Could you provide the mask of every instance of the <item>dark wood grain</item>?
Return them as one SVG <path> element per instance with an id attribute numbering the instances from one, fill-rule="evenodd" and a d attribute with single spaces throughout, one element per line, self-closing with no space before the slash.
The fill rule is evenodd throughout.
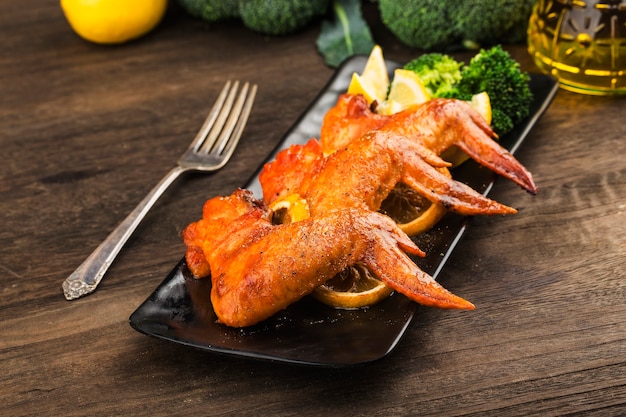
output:
<path id="1" fill-rule="evenodd" d="M 128 317 L 183 255 L 180 231 L 198 217 L 205 198 L 228 193 L 245 182 L 334 73 L 315 51 L 316 26 L 285 38 L 266 37 L 248 31 L 236 23 L 210 25 L 191 19 L 173 7 L 157 31 L 138 41 L 118 47 L 95 46 L 76 37 L 66 23 L 56 1 L 4 0 L 0 5 L 0 276 L 0 415 L 327 415 L 572 415 L 623 415 L 626 411 L 626 177 L 623 98 L 591 97 L 561 91 L 519 151 L 518 158 L 532 171 L 541 191 L 532 197 L 507 181 L 499 180 L 491 196 L 520 210 L 518 216 L 475 218 L 439 278 L 444 285 L 478 305 L 475 312 L 453 312 L 422 308 L 394 353 L 371 365 L 342 369 L 307 368 L 214 355 L 143 336 L 128 327 Z M 64 301 L 60 284 L 173 165 L 201 124 L 221 86 L 228 79 L 250 80 L 260 85 L 257 101 L 241 144 L 231 162 L 216 174 L 184 176 L 162 197 L 127 244 L 95 294 L 73 302 Z M 375 6 L 365 7 L 376 37 L 390 60 L 406 61 L 420 52 L 400 46 L 376 19 Z M 508 48 L 526 70 L 536 70 L 522 45 Z"/>

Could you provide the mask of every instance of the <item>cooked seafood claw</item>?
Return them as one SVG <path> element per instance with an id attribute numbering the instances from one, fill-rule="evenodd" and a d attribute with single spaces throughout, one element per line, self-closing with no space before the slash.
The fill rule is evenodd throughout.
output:
<path id="1" fill-rule="evenodd" d="M 210 271 L 212 282 L 211 301 L 219 320 L 228 326 L 239 327 L 253 325 L 267 318 L 308 294 L 315 288 L 346 268 L 358 262 L 362 263 L 389 286 L 420 304 L 443 308 L 474 309 L 472 304 L 446 290 L 431 277 L 419 269 L 406 253 L 423 257 L 423 252 L 386 216 L 368 210 L 352 209 L 335 210 L 324 215 L 285 225 L 272 225 L 266 208 L 247 191 L 239 190 L 228 197 L 220 197 L 208 201 L 201 220 L 189 225 L 183 235 L 186 244 L 188 265 L 193 273 L 203 275 Z M 199 262 L 198 256 L 202 252 L 206 263 Z"/>

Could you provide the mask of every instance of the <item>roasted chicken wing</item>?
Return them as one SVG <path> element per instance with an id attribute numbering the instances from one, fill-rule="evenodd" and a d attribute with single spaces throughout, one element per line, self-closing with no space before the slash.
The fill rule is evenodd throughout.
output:
<path id="1" fill-rule="evenodd" d="M 230 196 L 211 199 L 205 204 L 203 218 L 187 227 L 183 234 L 187 248 L 187 264 L 195 275 L 210 273 L 212 281 L 211 301 L 219 320 L 228 326 L 239 327 L 252 325 L 267 318 L 308 294 L 315 288 L 349 266 L 361 262 L 389 286 L 421 304 L 443 308 L 474 309 L 473 304 L 448 292 L 430 276 L 419 269 L 406 253 L 423 256 L 423 252 L 387 217 L 375 212 L 350 208 L 336 210 L 295 223 L 284 225 L 272 225 L 268 218 L 269 213 L 262 202 L 256 201 L 248 191 L 238 190 Z M 204 253 L 206 264 L 198 261 L 198 253 Z"/>

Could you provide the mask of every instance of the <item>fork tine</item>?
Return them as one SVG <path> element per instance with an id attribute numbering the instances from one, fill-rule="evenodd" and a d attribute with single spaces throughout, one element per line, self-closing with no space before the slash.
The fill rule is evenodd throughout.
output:
<path id="1" fill-rule="evenodd" d="M 203 153 L 208 153 L 215 143 L 227 120 L 229 115 L 232 111 L 233 106 L 239 85 L 239 81 L 234 81 L 234 82 L 223 105 L 220 110 L 213 124 L 208 131 L 204 141 L 197 149 L 198 152 Z"/>
<path id="2" fill-rule="evenodd" d="M 239 127 L 246 123 L 250 110 L 253 101 L 256 93 L 256 85 L 253 85 L 249 95 L 248 93 L 249 87 L 249 83 L 246 82 L 242 89 L 232 112 L 231 113 L 219 139 L 211 153 L 222 154 L 227 147 L 232 146 L 233 142 L 236 145 L 241 133 Z"/>
<path id="3" fill-rule="evenodd" d="M 223 153 L 225 162 L 229 160 L 238 144 L 242 134 L 252 110 L 252 105 L 254 104 L 254 100 L 256 96 L 256 92 L 257 88 L 256 84 L 253 84 L 249 94 L 244 105 L 244 107 L 236 127 L 230 139 L 227 144 L 226 148 Z"/>
<path id="4" fill-rule="evenodd" d="M 229 79 L 225 84 L 209 113 L 202 126 L 189 146 L 193 151 L 197 151 L 203 143 L 208 134 L 211 130 L 224 104 L 231 86 L 231 82 Z"/>

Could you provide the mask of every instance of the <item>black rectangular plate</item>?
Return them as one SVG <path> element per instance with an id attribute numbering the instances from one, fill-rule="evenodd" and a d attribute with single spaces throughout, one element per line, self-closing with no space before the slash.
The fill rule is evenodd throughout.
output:
<path id="1" fill-rule="evenodd" d="M 307 297 L 260 324 L 242 329 L 230 328 L 218 323 L 210 302 L 211 280 L 197 280 L 192 277 L 183 259 L 148 298 L 130 317 L 130 325 L 140 333 L 209 351 L 252 358 L 319 366 L 341 366 L 361 364 L 379 359 L 391 352 L 401 338 L 412 319 L 417 305 L 400 294 L 393 294 L 381 303 L 365 309 L 353 310 L 333 309 Z M 295 144 L 303 144 L 313 137 L 318 137 L 324 115 L 336 102 L 339 95 L 346 91 L 353 72 L 362 73 L 367 57 L 359 56 L 346 60 L 311 105 L 295 123 L 267 161 L 272 160 L 279 151 Z M 468 218 L 448 213 L 433 230 L 417 237 L 415 241 L 428 256 L 414 260 L 422 269 L 436 278 L 466 228 Z M 530 116 L 513 131 L 500 139 L 500 143 L 512 152 L 516 151 L 532 127 L 548 107 L 558 88 L 556 80 L 546 75 L 531 74 L 530 87 L 534 95 Z M 454 170 L 454 177 L 486 195 L 492 187 L 496 175 L 469 160 Z M 257 177 L 264 163 L 244 187 L 253 191 L 258 198 L 262 195 Z M 390 72 L 400 64 L 388 62 Z"/>

